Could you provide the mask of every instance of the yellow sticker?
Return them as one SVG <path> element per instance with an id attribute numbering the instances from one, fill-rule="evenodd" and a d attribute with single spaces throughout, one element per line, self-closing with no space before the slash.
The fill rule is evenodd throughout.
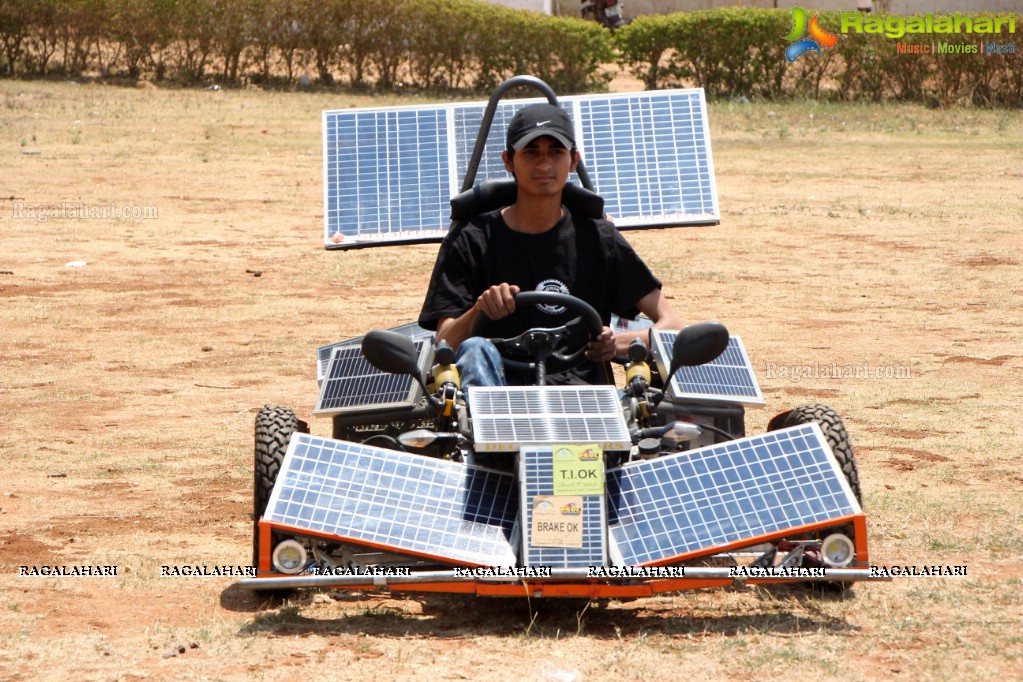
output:
<path id="1" fill-rule="evenodd" d="M 583 519 L 582 510 L 583 498 L 579 495 L 574 496 L 538 496 L 533 500 L 530 541 L 530 545 L 536 547 L 581 548 L 583 545 L 582 523 Z"/>
<path id="2" fill-rule="evenodd" d="M 604 491 L 604 472 L 602 450 L 597 444 L 587 445 L 554 445 L 553 455 L 554 495 L 602 495 Z"/>

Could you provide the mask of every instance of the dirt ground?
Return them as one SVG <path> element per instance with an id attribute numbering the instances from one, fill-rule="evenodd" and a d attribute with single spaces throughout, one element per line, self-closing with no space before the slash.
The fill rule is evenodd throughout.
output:
<path id="1" fill-rule="evenodd" d="M 760 433 L 773 413 L 818 399 L 840 410 L 857 448 L 874 564 L 964 565 L 968 577 L 860 584 L 844 598 L 796 588 L 716 590 L 601 604 L 305 592 L 283 603 L 241 591 L 232 578 L 160 578 L 161 565 L 244 565 L 250 561 L 252 418 L 263 403 L 290 405 L 309 420 L 316 394 L 315 347 L 415 319 L 437 245 L 331 252 L 322 249 L 321 109 L 399 101 L 327 94 L 141 89 L 2 81 L 0 94 L 0 678 L 54 680 L 278 680 L 313 675 L 342 679 L 492 680 L 737 679 L 798 675 L 816 679 L 1010 679 L 1023 677 L 1023 419 L 1021 231 L 1023 217 L 1023 113 L 821 104 L 712 105 L 710 121 L 722 217 L 720 226 L 627 233 L 688 320 L 719 319 L 744 338 L 769 406 L 747 412 L 747 431 Z M 117 565 L 117 577 L 24 577 L 19 566 Z M 329 435 L 329 422 L 312 420 L 313 433 Z"/>

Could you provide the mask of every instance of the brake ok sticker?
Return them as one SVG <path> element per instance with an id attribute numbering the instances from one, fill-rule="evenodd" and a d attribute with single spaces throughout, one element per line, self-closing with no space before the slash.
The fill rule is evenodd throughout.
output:
<path id="1" fill-rule="evenodd" d="M 555 495 L 603 495 L 605 483 L 602 450 L 596 443 L 586 445 L 556 445 L 553 449 L 553 490 Z"/>
<path id="2" fill-rule="evenodd" d="M 582 509 L 583 499 L 582 495 L 554 496 L 541 495 L 534 498 L 532 507 L 530 546 L 537 547 L 578 548 L 583 546 L 582 520 Z"/>

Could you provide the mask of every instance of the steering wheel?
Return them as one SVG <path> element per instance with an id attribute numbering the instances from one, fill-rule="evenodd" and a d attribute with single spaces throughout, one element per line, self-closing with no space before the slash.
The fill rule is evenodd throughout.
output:
<path id="1" fill-rule="evenodd" d="M 533 304 L 559 306 L 579 316 L 562 325 L 550 328 L 532 328 L 515 337 L 488 339 L 500 350 L 505 368 L 520 372 L 536 372 L 537 384 L 542 384 L 547 371 L 558 372 L 576 367 L 585 360 L 586 342 L 560 352 L 556 350 L 562 342 L 577 331 L 585 331 L 589 336 L 596 337 L 602 332 L 604 325 L 597 311 L 585 301 L 569 294 L 546 291 L 526 291 L 515 294 L 516 309 Z M 474 323 L 471 334 L 477 336 L 487 318 L 481 314 Z M 510 353 L 530 357 L 531 361 L 515 360 Z"/>

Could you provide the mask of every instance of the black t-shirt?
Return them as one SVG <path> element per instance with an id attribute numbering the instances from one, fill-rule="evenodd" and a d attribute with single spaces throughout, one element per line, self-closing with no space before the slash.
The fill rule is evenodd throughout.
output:
<path id="1" fill-rule="evenodd" d="M 562 219 L 552 229 L 540 234 L 527 234 L 511 230 L 498 211 L 484 214 L 452 229 L 441 245 L 419 320 L 421 327 L 435 331 L 441 318 L 460 316 L 474 305 L 479 295 L 491 286 L 507 282 L 519 286 L 522 291 L 545 290 L 567 293 L 582 299 L 595 308 L 607 326 L 612 313 L 625 317 L 635 317 L 637 300 L 662 285 L 611 222 L 572 215 L 566 210 Z M 550 328 L 564 324 L 575 317 L 570 311 L 556 310 L 530 305 L 518 307 L 512 315 L 497 321 L 484 318 L 480 332 L 482 336 L 510 338 L 532 327 Z M 571 371 L 548 376 L 548 383 L 608 383 L 606 366 L 585 361 Z M 530 377 L 507 376 L 510 384 L 530 384 Z M 583 337 L 570 339 L 566 346 L 574 348 L 587 340 Z"/>

